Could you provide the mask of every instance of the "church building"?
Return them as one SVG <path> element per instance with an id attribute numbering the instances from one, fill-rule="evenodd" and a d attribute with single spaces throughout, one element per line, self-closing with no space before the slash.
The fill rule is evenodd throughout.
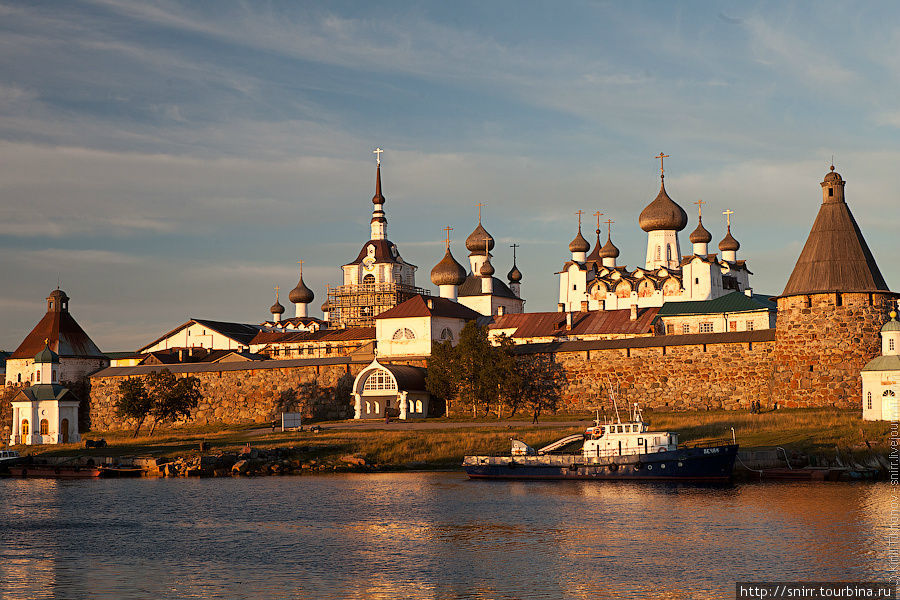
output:
<path id="1" fill-rule="evenodd" d="M 868 362 L 861 372 L 863 398 L 862 405 L 864 420 L 882 420 L 897 421 L 900 417 L 900 324 L 897 320 L 897 312 L 895 308 L 890 314 L 890 319 L 880 330 L 882 344 L 881 355 Z"/>
<path id="2" fill-rule="evenodd" d="M 752 294 L 749 279 L 750 272 L 744 260 L 736 258 L 740 245 L 731 232 L 731 210 L 724 211 L 727 221 L 727 233 L 718 246 L 722 257 L 707 252 L 712 236 L 702 225 L 702 215 L 698 209 L 698 226 L 690 236 L 693 251 L 690 255 L 682 256 L 678 235 L 688 224 L 687 214 L 667 193 L 664 183 L 663 159 L 668 156 L 661 153 L 661 186 L 656 198 L 644 208 L 639 217 L 639 225 L 648 235 L 645 265 L 631 270 L 616 263 L 620 251 L 611 241 L 611 220 L 607 221 L 608 235 L 606 243 L 601 248 L 599 212 L 595 213 L 598 220 L 594 250 L 589 254 L 590 244 L 581 233 L 581 210 L 577 213 L 579 217 L 577 235 L 568 246 L 571 256 L 559 273 L 559 308 L 564 311 L 607 310 L 654 307 L 659 307 L 668 302 L 711 300 L 735 291 Z"/>
<path id="3" fill-rule="evenodd" d="M 79 401 L 70 390 L 59 383 L 60 379 L 61 365 L 59 355 L 50 349 L 48 339 L 43 349 L 33 357 L 33 376 L 29 378 L 36 383 L 19 391 L 12 400 L 12 433 L 9 441 L 10 445 L 23 445 L 74 443 L 80 441 L 78 422 Z"/>

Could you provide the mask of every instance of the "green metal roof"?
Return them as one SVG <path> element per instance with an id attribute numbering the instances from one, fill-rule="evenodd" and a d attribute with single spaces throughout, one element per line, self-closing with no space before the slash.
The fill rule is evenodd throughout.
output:
<path id="1" fill-rule="evenodd" d="M 660 308 L 657 317 L 688 315 L 693 314 L 706 314 L 746 312 L 765 310 L 776 310 L 777 306 L 768 296 L 755 294 L 749 297 L 744 293 L 736 291 L 712 300 L 698 301 L 667 302 Z"/>
<path id="2" fill-rule="evenodd" d="M 875 358 L 863 367 L 862 371 L 896 371 L 900 370 L 900 356 L 896 355 L 884 355 Z"/>
<path id="3" fill-rule="evenodd" d="M 51 401 L 56 400 L 63 401 L 65 400 L 74 401 L 78 400 L 71 392 L 68 388 L 58 384 L 36 384 L 21 390 L 17 396 L 21 395 L 25 395 L 29 401 Z M 17 397 L 12 400 L 17 402 Z"/>

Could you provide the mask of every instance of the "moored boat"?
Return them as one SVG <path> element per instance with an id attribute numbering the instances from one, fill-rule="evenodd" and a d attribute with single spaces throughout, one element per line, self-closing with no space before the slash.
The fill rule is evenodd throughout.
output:
<path id="1" fill-rule="evenodd" d="M 102 468 L 95 466 L 63 465 L 37 464 L 24 464 L 9 467 L 10 474 L 15 477 L 32 478 L 49 478 L 66 479 L 89 478 L 97 478 L 101 476 Z"/>
<path id="2" fill-rule="evenodd" d="M 643 421 L 639 410 L 636 405 L 630 421 L 601 424 L 598 422 L 583 433 L 569 436 L 537 450 L 518 440 L 513 440 L 510 456 L 466 456 L 462 466 L 471 479 L 567 479 L 590 480 L 642 480 L 722 483 L 730 481 L 738 448 L 737 443 L 712 443 L 689 446 L 679 446 L 677 432 L 651 432 Z M 579 452 L 566 451 L 577 443 L 581 446 Z"/>

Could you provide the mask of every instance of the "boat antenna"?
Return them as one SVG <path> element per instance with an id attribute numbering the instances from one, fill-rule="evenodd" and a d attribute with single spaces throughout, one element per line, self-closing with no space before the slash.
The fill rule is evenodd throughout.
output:
<path id="1" fill-rule="evenodd" d="M 615 410 L 616 416 L 616 422 L 621 424 L 621 421 L 617 405 L 617 401 L 616 398 L 618 394 L 618 382 L 616 382 L 616 387 L 614 390 L 610 380 L 607 376 L 606 380 L 607 382 L 606 388 L 607 387 L 608 394 L 613 404 Z"/>

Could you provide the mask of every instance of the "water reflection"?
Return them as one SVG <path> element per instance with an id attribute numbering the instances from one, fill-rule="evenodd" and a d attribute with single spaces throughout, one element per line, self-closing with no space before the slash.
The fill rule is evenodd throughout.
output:
<path id="1" fill-rule="evenodd" d="M 553 598 L 730 598 L 735 579 L 876 580 L 889 577 L 890 486 L 820 483 L 709 488 L 588 482 L 472 482 L 457 474 L 438 473 L 224 480 L 121 480 L 65 482 L 0 479 L 0 599 L 11 598 Z"/>

